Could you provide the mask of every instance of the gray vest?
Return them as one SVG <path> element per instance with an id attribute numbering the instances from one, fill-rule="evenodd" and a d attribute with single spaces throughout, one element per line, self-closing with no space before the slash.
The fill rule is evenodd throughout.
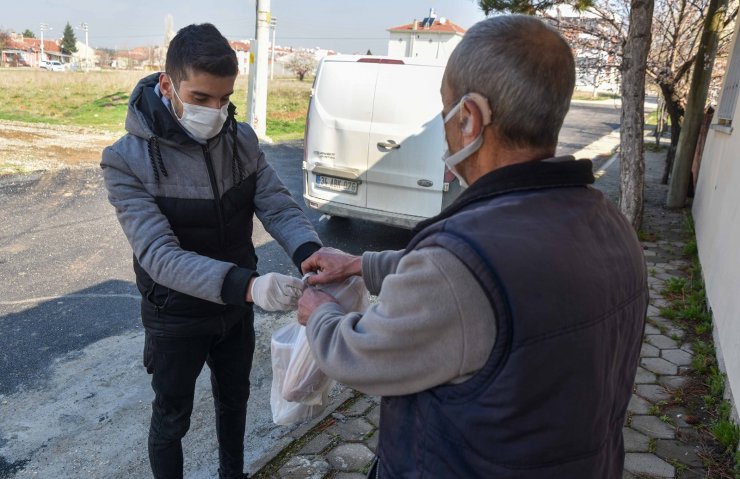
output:
<path id="1" fill-rule="evenodd" d="M 622 430 L 638 361 L 648 297 L 643 251 L 629 223 L 601 193 L 585 185 L 593 181 L 588 161 L 546 161 L 505 167 L 481 178 L 439 217 L 424 223 L 407 250 L 441 246 L 454 254 L 470 269 L 490 299 L 497 325 L 497 339 L 487 363 L 474 377 L 459 385 L 443 385 L 416 394 L 382 398 L 379 452 L 379 478 L 431 477 L 436 478 L 622 478 L 624 452 Z"/>

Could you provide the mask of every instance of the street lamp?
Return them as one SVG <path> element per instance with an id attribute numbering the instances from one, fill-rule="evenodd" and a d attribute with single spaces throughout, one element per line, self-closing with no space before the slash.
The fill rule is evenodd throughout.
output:
<path id="1" fill-rule="evenodd" d="M 42 22 L 40 25 L 41 38 L 40 43 L 40 53 L 39 66 L 40 68 L 43 61 L 44 63 L 44 32 L 54 29 L 47 24 Z"/>
<path id="2" fill-rule="evenodd" d="M 270 27 L 272 30 L 272 44 L 271 57 L 270 76 L 270 80 L 272 80 L 274 76 L 274 72 L 275 50 L 275 46 L 276 27 L 277 21 L 276 17 L 271 17 L 270 22 Z"/>
<path id="3" fill-rule="evenodd" d="M 88 33 L 88 25 L 86 22 L 82 22 L 78 28 L 82 29 L 85 33 L 85 71 L 87 71 L 89 67 L 89 56 Z"/>

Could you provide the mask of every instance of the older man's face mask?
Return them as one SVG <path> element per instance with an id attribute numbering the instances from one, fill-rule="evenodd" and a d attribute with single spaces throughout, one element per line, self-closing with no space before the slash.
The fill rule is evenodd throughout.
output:
<path id="1" fill-rule="evenodd" d="M 448 168 L 458 179 L 462 187 L 466 188 L 468 184 L 464 177 L 457 171 L 456 166 L 478 150 L 481 146 L 483 142 L 483 127 L 472 142 L 453 154 L 449 153 L 449 145 L 445 139 L 447 146 L 442 158 Z M 491 123 L 491 112 L 486 103 L 488 103 L 482 95 L 473 93 L 464 95 L 460 100 L 445 116 L 443 120 L 446 125 L 455 115 L 459 113 L 465 101 L 471 98 L 481 108 L 480 101 L 484 102 L 485 108 L 481 109 L 484 127 Z M 474 95 L 480 98 L 473 98 Z"/>

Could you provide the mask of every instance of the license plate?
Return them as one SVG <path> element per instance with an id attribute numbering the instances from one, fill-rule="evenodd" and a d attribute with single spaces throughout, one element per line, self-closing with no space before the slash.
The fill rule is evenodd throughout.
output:
<path id="1" fill-rule="evenodd" d="M 358 190 L 358 182 L 329 176 L 320 175 L 316 175 L 315 183 L 317 187 L 324 189 L 340 192 L 343 192 L 353 194 L 357 194 Z"/>

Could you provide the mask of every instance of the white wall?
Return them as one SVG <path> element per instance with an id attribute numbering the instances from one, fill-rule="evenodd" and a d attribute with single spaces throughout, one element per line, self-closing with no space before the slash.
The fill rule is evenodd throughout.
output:
<path id="1" fill-rule="evenodd" d="M 706 285 L 707 297 L 714 317 L 716 342 L 726 368 L 728 383 L 734 398 L 740 402 L 740 104 L 736 104 L 733 122 L 735 132 L 713 125 L 708 135 L 703 155 L 693 208 L 700 259 Z M 740 48 L 737 42 L 738 31 L 736 26 L 733 48 Z"/>
<path id="2" fill-rule="evenodd" d="M 457 45 L 463 38 L 459 35 L 430 33 L 419 30 L 412 34 L 412 32 L 391 32 L 388 47 L 388 56 L 395 57 L 409 57 L 442 59 L 447 59 Z"/>

